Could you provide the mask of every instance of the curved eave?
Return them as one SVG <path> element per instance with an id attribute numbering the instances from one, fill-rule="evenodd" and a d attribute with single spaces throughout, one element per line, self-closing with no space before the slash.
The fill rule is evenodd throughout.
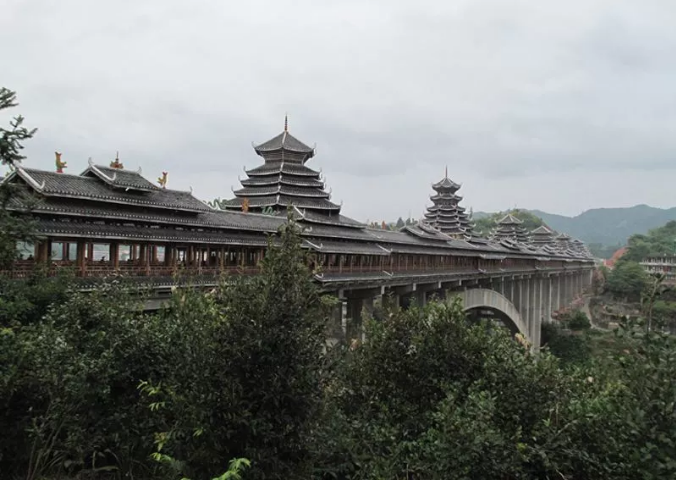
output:
<path id="1" fill-rule="evenodd" d="M 329 193 L 318 190 L 300 191 L 302 189 L 294 189 L 292 192 L 284 188 L 272 188 L 266 187 L 262 188 L 249 187 L 233 191 L 234 195 L 239 198 L 244 198 L 261 197 L 275 195 L 285 195 L 297 197 L 323 199 L 327 199 L 330 197 Z"/>
<path id="2" fill-rule="evenodd" d="M 316 201 L 310 201 L 306 198 L 300 197 L 294 197 L 283 195 L 272 195 L 266 196 L 248 198 L 249 202 L 249 208 L 280 207 L 285 208 L 288 206 L 294 206 L 300 209 L 317 210 L 332 212 L 339 212 L 342 207 L 324 199 L 319 199 Z M 243 198 L 237 197 L 237 198 L 227 201 L 226 208 L 241 208 Z"/>

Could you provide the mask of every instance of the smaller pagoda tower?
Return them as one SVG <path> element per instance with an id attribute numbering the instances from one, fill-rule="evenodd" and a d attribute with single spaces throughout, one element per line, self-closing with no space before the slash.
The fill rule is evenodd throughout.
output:
<path id="1" fill-rule="evenodd" d="M 589 258 L 593 256 L 590 251 L 586 244 L 580 240 L 575 238 L 571 240 L 571 249 L 576 253 L 582 256 Z"/>
<path id="2" fill-rule="evenodd" d="M 562 233 L 555 237 L 555 243 L 557 250 L 561 253 L 574 253 L 574 247 L 573 249 L 572 239 L 567 233 Z"/>
<path id="3" fill-rule="evenodd" d="M 543 225 L 530 232 L 530 236 L 531 242 L 535 247 L 553 246 L 554 242 L 554 232 L 546 226 Z"/>
<path id="4" fill-rule="evenodd" d="M 446 168 L 444 178 L 431 186 L 436 193 L 429 198 L 433 201 L 433 205 L 427 208 L 424 223 L 435 228 L 443 233 L 456 237 L 463 237 L 471 235 L 471 223 L 465 208 L 460 206 L 459 203 L 463 198 L 456 193 L 462 186 L 454 182 L 448 176 L 448 169 Z"/>
<path id="5" fill-rule="evenodd" d="M 497 241 L 508 239 L 521 243 L 529 243 L 529 237 L 527 232 L 523 225 L 523 221 L 510 214 L 506 214 L 502 219 L 497 222 L 496 228 L 493 233 L 492 238 Z"/>

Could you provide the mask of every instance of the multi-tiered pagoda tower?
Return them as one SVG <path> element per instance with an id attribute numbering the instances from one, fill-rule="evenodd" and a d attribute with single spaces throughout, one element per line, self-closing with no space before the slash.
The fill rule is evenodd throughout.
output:
<path id="1" fill-rule="evenodd" d="M 251 170 L 245 170 L 248 178 L 241 180 L 242 188 L 233 191 L 235 198 L 225 202 L 226 209 L 260 213 L 268 211 L 278 212 L 285 210 L 291 205 L 303 210 L 330 216 L 339 215 L 341 207 L 330 201 L 330 193 L 326 191 L 320 173 L 304 165 L 315 155 L 315 149 L 308 146 L 293 136 L 288 131 L 288 121 L 285 117 L 284 131 L 268 141 L 254 147 L 255 152 L 264 159 L 264 164 Z"/>
<path id="2" fill-rule="evenodd" d="M 510 240 L 522 243 L 528 243 L 529 239 L 527 231 L 523 226 L 523 221 L 510 214 L 506 214 L 502 219 L 497 222 L 497 226 L 492 236 L 496 241 L 506 240 Z"/>
<path id="3" fill-rule="evenodd" d="M 424 214 L 426 223 L 446 234 L 459 237 L 463 237 L 471 234 L 471 226 L 470 219 L 465 209 L 458 204 L 463 198 L 455 193 L 462 187 L 450 179 L 446 168 L 444 179 L 432 185 L 435 192 L 430 198 L 434 204 L 427 208 L 427 212 Z"/>

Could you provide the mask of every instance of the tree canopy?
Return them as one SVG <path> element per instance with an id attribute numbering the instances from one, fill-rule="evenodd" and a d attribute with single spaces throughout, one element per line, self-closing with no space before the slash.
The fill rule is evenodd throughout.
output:
<path id="1" fill-rule="evenodd" d="M 32 241 L 34 237 L 34 223 L 25 217 L 17 217 L 10 214 L 7 209 L 12 196 L 21 194 L 4 182 L 0 187 L 0 270 L 9 267 L 17 257 L 17 241 Z M 9 130 L 0 126 L 0 165 L 9 166 L 11 170 L 25 158 L 21 153 L 23 147 L 22 141 L 32 138 L 37 129 L 29 130 L 23 126 L 23 117 L 19 115 L 11 120 Z M 0 111 L 8 109 L 17 105 L 16 94 L 3 86 L 0 90 Z"/>
<path id="2" fill-rule="evenodd" d="M 622 258 L 623 261 L 628 261 L 639 262 L 649 256 L 666 255 L 672 255 L 676 254 L 676 221 L 670 221 L 661 227 L 651 230 L 645 235 L 641 234 L 633 235 L 628 239 L 628 250 Z"/>

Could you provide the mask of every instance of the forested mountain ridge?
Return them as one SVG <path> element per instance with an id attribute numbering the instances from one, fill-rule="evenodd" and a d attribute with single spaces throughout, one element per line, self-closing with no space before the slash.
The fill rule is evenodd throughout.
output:
<path id="1" fill-rule="evenodd" d="M 620 245 L 626 244 L 628 237 L 634 234 L 646 234 L 648 230 L 662 226 L 671 220 L 676 220 L 676 208 L 664 209 L 652 207 L 645 205 L 637 205 L 629 208 L 600 208 L 588 210 L 579 215 L 572 217 L 548 213 L 538 210 L 530 210 L 531 213 L 541 218 L 551 228 L 559 232 L 564 232 L 589 244 Z M 489 214 L 483 212 L 476 212 L 474 218 L 478 219 Z"/>

